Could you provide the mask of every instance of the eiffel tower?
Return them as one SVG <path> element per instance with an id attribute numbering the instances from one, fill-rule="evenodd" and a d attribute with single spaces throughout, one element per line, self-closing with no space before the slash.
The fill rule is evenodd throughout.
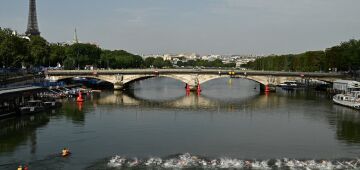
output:
<path id="1" fill-rule="evenodd" d="M 37 18 L 36 7 L 36 0 L 29 0 L 29 13 L 28 20 L 27 31 L 24 33 L 29 36 L 32 35 L 40 35 L 39 29 L 38 26 Z"/>

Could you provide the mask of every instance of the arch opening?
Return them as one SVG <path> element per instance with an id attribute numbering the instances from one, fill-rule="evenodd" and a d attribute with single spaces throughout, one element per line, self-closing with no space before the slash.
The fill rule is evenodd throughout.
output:
<path id="1" fill-rule="evenodd" d="M 188 81 L 184 79 L 174 75 L 146 75 L 144 76 L 140 76 L 130 80 L 126 80 L 123 85 L 125 86 L 125 85 L 127 86 L 137 81 L 146 80 L 146 79 L 160 77 L 173 79 L 183 83 L 188 83 Z"/>
<path id="2" fill-rule="evenodd" d="M 201 82 L 201 85 L 205 84 L 211 81 L 218 79 L 226 78 L 230 78 L 230 76 L 225 77 L 223 76 L 218 76 L 220 77 L 216 77 L 207 79 L 206 80 Z M 243 79 L 252 81 L 261 85 L 266 85 L 261 82 L 255 79 L 246 77 L 240 77 L 235 79 Z"/>
<path id="3" fill-rule="evenodd" d="M 101 89 L 112 89 L 114 88 L 114 84 L 111 82 L 105 79 L 102 79 L 98 77 L 88 76 L 77 76 L 75 77 L 63 77 L 59 79 L 57 79 L 57 82 L 63 82 L 66 84 L 81 84 L 85 86 L 90 88 Z"/>

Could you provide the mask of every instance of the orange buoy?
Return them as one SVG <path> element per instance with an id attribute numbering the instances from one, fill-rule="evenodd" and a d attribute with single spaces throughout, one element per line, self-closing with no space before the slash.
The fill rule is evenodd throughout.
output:
<path id="1" fill-rule="evenodd" d="M 85 103 L 81 102 L 77 102 L 78 110 L 81 111 L 82 111 L 83 105 Z"/>
<path id="2" fill-rule="evenodd" d="M 78 97 L 77 98 L 77 102 L 83 102 L 84 100 L 82 97 L 81 91 L 80 90 Z"/>

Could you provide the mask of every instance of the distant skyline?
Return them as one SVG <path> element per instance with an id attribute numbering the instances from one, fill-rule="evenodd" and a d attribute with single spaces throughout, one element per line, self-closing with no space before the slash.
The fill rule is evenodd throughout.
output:
<path id="1" fill-rule="evenodd" d="M 102 48 L 111 49 L 121 49 L 138 54 L 190 53 L 209 54 L 254 54 L 259 55 L 297 53 L 313 50 L 322 50 L 353 38 L 360 39 L 359 0 L 74 0 L 37 0 L 37 10 L 40 32 L 49 42 L 68 42 L 73 40 L 75 27 L 77 28 L 79 40 L 83 42 L 97 42 Z M 26 32 L 28 9 L 28 0 L 2 0 L 0 7 L 0 27 L 9 27 L 21 33 Z"/>

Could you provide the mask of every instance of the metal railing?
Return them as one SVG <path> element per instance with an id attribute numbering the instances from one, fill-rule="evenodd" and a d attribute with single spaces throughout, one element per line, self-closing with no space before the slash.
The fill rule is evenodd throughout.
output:
<path id="1" fill-rule="evenodd" d="M 59 76 L 63 75 L 67 76 L 72 75 L 101 75 L 132 74 L 207 74 L 228 75 L 230 72 L 236 75 L 242 75 L 246 76 L 248 75 L 257 76 L 255 75 L 262 76 L 267 76 L 265 75 L 274 76 L 285 76 L 308 77 L 347 77 L 350 75 L 343 73 L 334 72 L 330 73 L 310 72 L 294 72 L 272 71 L 264 71 L 242 70 L 234 70 L 212 69 L 120 69 L 118 70 L 49 70 L 44 74 L 52 76 Z"/>

